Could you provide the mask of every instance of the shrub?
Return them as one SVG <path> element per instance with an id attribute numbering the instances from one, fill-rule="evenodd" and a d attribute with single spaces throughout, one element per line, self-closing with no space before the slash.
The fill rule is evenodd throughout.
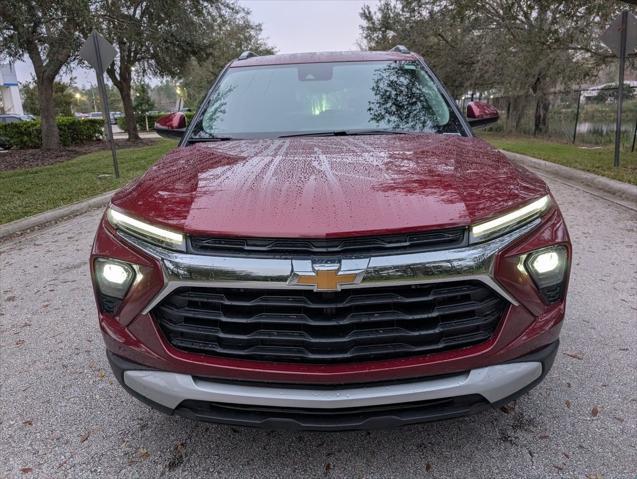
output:
<path id="1" fill-rule="evenodd" d="M 99 119 L 77 119 L 73 117 L 58 117 L 57 124 L 60 134 L 60 141 L 64 146 L 68 146 L 86 143 L 100 139 L 103 133 L 103 121 Z"/>
<path id="2" fill-rule="evenodd" d="M 103 125 L 102 120 L 96 119 L 77 119 L 73 117 L 58 117 L 56 120 L 60 137 L 60 141 L 63 146 L 69 146 L 81 144 L 97 140 L 101 138 L 103 133 Z M 41 148 L 41 131 L 39 119 L 32 121 L 24 121 L 16 122 L 0 125 L 0 135 L 6 142 L 10 146 L 18 149 Z"/>
<path id="3" fill-rule="evenodd" d="M 0 125 L 0 135 L 5 139 L 9 146 L 20 149 L 29 148 L 39 148 L 41 145 L 41 138 L 40 123 L 37 121 L 19 121 Z"/>

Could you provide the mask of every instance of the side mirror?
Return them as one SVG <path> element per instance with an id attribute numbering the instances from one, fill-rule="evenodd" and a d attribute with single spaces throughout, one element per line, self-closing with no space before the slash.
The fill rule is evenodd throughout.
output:
<path id="1" fill-rule="evenodd" d="M 467 118 L 471 127 L 481 127 L 499 120 L 499 113 L 495 107 L 485 102 L 478 101 L 474 101 L 467 104 Z"/>
<path id="2" fill-rule="evenodd" d="M 156 133 L 165 138 L 181 138 L 186 130 L 186 124 L 187 124 L 185 115 L 181 112 L 176 112 L 161 117 L 155 122 L 154 129 Z"/>

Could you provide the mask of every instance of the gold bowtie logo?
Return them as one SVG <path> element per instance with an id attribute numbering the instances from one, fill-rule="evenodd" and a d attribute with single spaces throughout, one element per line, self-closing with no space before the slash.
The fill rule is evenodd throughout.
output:
<path id="1" fill-rule="evenodd" d="M 312 274 L 299 274 L 295 284 L 304 285 L 310 285 L 315 286 L 315 291 L 336 291 L 340 290 L 340 286 L 344 284 L 351 284 L 356 283 L 357 277 L 357 273 L 345 273 L 341 274 L 337 269 L 318 269 Z"/>

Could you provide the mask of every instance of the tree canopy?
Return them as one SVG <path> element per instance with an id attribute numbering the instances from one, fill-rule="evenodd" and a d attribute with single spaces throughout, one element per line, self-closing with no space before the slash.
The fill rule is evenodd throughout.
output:
<path id="1" fill-rule="evenodd" d="M 155 105 L 150 95 L 150 89 L 147 84 L 143 82 L 135 86 L 134 93 L 134 97 L 135 97 L 133 106 L 134 110 L 137 115 L 144 115 L 150 111 L 155 110 Z"/>
<path id="2" fill-rule="evenodd" d="M 28 55 L 35 69 L 35 84 L 30 87 L 29 93 L 38 93 L 37 102 L 29 100 L 29 109 L 39 112 L 42 125 L 43 149 L 53 149 L 61 147 L 54 116 L 61 111 L 59 102 L 62 92 L 55 82 L 60 71 L 78 61 L 77 52 L 93 28 L 101 33 L 117 50 L 116 60 L 106 71 L 122 100 L 111 102 L 111 106 L 123 110 L 126 117 L 126 128 L 131 139 L 138 138 L 135 117 L 135 100 L 132 88 L 133 82 L 150 75 L 181 80 L 193 94 L 188 97 L 196 98 L 220 69 L 222 65 L 243 48 L 253 48 L 259 51 L 269 50 L 260 38 L 261 28 L 249 20 L 249 11 L 233 0 L 184 0 L 177 2 L 170 0 L 0 0 L 0 59 L 19 60 Z M 87 105 L 95 103 L 95 97 L 79 93 L 72 105 L 78 109 L 86 109 Z M 138 98 L 137 110 L 146 109 L 152 104 L 144 97 L 144 107 Z"/>
<path id="3" fill-rule="evenodd" d="M 601 64 L 610 60 L 610 53 L 599 41 L 599 34 L 626 5 L 612 0 L 383 0 L 374 8 L 366 5 L 361 12 L 362 47 L 373 49 L 387 49 L 401 43 L 423 55 L 456 97 L 472 91 L 493 92 L 500 95 L 520 96 L 531 95 L 537 98 L 537 127 L 541 129 L 547 109 L 546 94 L 559 87 L 576 85 L 596 75 Z"/>
<path id="4" fill-rule="evenodd" d="M 73 107 L 75 98 L 72 88 L 72 84 L 55 80 L 53 87 L 53 100 L 55 115 L 70 116 L 73 114 Z M 23 107 L 26 112 L 38 116 L 40 115 L 40 106 L 37 82 L 31 81 L 20 85 L 21 93 L 23 100 Z"/>
<path id="5" fill-rule="evenodd" d="M 206 93 L 214 80 L 228 62 L 237 57 L 244 51 L 249 50 L 259 55 L 272 54 L 275 50 L 262 39 L 262 26 L 251 21 L 247 10 L 239 8 L 229 15 L 226 22 L 222 25 L 211 26 L 209 34 L 214 47 L 210 49 L 205 57 L 193 57 L 189 62 L 183 72 L 183 86 L 187 94 L 186 103 L 189 107 L 196 107 L 198 103 Z"/>
<path id="6" fill-rule="evenodd" d="M 96 29 L 117 48 L 118 54 L 115 61 L 107 70 L 107 74 L 121 94 L 129 139 L 138 138 L 131 88 L 133 80 L 133 68 L 145 74 L 178 78 L 183 76 L 185 68 L 194 61 L 214 61 L 218 52 L 227 51 L 226 32 L 236 29 L 239 24 L 245 28 L 249 38 L 258 28 L 247 19 L 248 12 L 232 0 L 184 0 L 177 2 L 170 0 L 96 0 Z"/>
<path id="7" fill-rule="evenodd" d="M 1 0 L 0 5 L 0 57 L 7 57 L 11 59 L 20 59 L 27 55 L 33 64 L 38 91 L 42 133 L 42 148 L 47 149 L 55 149 L 60 147 L 59 136 L 55 120 L 54 91 L 54 82 L 61 69 L 74 58 L 89 27 L 91 18 L 89 0 Z"/>

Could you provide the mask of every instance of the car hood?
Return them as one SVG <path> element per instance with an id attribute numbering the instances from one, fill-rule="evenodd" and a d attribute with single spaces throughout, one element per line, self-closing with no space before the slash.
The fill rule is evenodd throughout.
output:
<path id="1" fill-rule="evenodd" d="M 538 177 L 508 161 L 505 156 L 480 139 L 438 134 L 339 136 L 225 141 L 177 148 L 158 161 L 145 175 L 116 194 L 111 201 L 114 205 L 140 218 L 193 234 L 265 237 L 307 237 L 318 238 L 399 233 L 468 225 L 521 205 L 548 193 L 547 187 Z"/>

